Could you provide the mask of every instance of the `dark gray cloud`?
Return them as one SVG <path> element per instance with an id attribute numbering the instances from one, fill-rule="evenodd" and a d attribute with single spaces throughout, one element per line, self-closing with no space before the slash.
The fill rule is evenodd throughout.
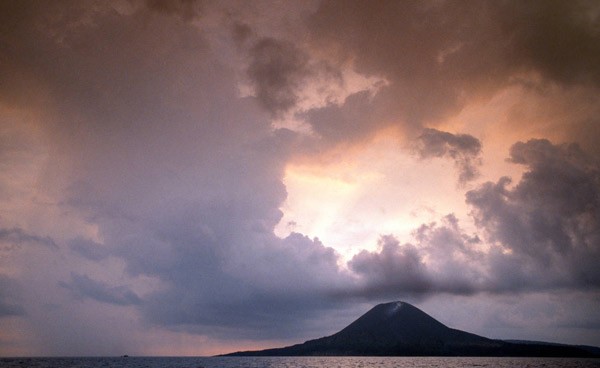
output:
<path id="1" fill-rule="evenodd" d="M 481 142 L 476 138 L 470 135 L 464 134 L 453 134 L 429 128 L 423 131 L 414 147 L 415 152 L 421 159 L 447 157 L 451 158 L 459 171 L 459 183 L 463 184 L 476 178 L 479 175 L 478 168 L 481 164 Z"/>
<path id="2" fill-rule="evenodd" d="M 331 104 L 321 108 L 312 109 L 300 115 L 306 119 L 320 136 L 325 138 L 329 142 L 341 142 L 345 140 L 358 140 L 373 133 L 376 129 L 384 126 L 386 122 L 389 122 L 392 118 L 386 109 L 388 103 L 384 101 L 380 103 L 379 101 L 385 98 L 385 92 L 381 92 L 374 97 L 367 91 L 362 91 L 352 94 L 347 97 L 342 105 L 335 105 Z M 394 103 L 388 101 L 390 105 Z M 384 86 L 383 91 L 387 90 Z"/>
<path id="3" fill-rule="evenodd" d="M 391 124 L 397 124 L 412 134 L 418 134 L 424 124 L 429 125 L 461 108 L 468 98 L 487 90 L 501 88 L 507 84 L 509 75 L 512 70 L 493 40 L 497 38 L 493 28 L 486 25 L 489 13 L 485 2 L 461 3 L 433 2 L 403 3 L 385 1 L 372 4 L 356 1 L 342 3 L 323 2 L 312 19 L 311 27 L 315 44 L 337 51 L 340 56 L 353 60 L 359 72 L 369 75 L 378 75 L 387 79 L 389 83 L 372 101 L 372 109 L 378 119 L 358 121 L 366 132 Z M 337 134 L 353 134 L 357 129 L 352 125 L 344 125 L 343 120 L 329 119 L 327 126 L 320 121 L 315 124 L 316 131 L 336 129 Z M 341 110 L 353 109 L 348 100 Z M 489 70 L 493 64 L 494 72 Z"/>
<path id="4" fill-rule="evenodd" d="M 169 15 L 175 15 L 180 17 L 184 20 L 189 21 L 200 16 L 202 9 L 202 1 L 198 0 L 146 0 L 146 4 L 151 10 Z"/>
<path id="5" fill-rule="evenodd" d="M 362 251 L 351 259 L 349 265 L 352 270 L 363 277 L 367 284 L 364 293 L 368 295 L 403 293 L 422 293 L 428 291 L 431 287 L 431 282 L 427 274 L 427 269 L 422 256 L 417 248 L 411 244 L 400 245 L 397 239 L 390 235 L 381 237 L 378 243 L 379 247 L 379 252 Z"/>
<path id="6" fill-rule="evenodd" d="M 324 107 L 328 111 L 311 113 L 309 120 L 317 133 L 332 140 L 361 137 L 387 125 L 397 125 L 412 135 L 418 135 L 423 126 L 435 127 L 440 120 L 459 111 L 469 102 L 484 100 L 506 87 L 518 83 L 529 73 L 542 77 L 533 83 L 540 94 L 557 85 L 566 89 L 577 85 L 591 88 L 584 94 L 590 98 L 596 97 L 600 71 L 600 33 L 598 29 L 598 4 L 587 1 L 562 2 L 558 1 L 502 2 L 488 1 L 442 2 L 431 1 L 411 3 L 381 0 L 375 4 L 359 1 L 323 1 L 310 19 L 311 45 L 326 50 L 340 59 L 353 62 L 362 74 L 383 76 L 390 84 L 369 102 L 367 114 L 363 108 L 358 118 L 353 118 L 356 100 L 349 99 L 339 108 Z M 597 130 L 584 121 L 568 121 L 580 129 L 597 137 Z"/>
<path id="7" fill-rule="evenodd" d="M 501 32 L 512 37 L 509 47 L 515 62 L 521 62 L 525 65 L 531 67 L 552 79 L 562 83 L 573 84 L 600 84 L 600 46 L 598 42 L 600 38 L 598 12 L 600 7 L 596 2 L 582 0 L 567 3 L 560 1 L 502 2 L 490 2 L 491 10 L 495 16 Z"/>
<path id="8" fill-rule="evenodd" d="M 77 297 L 84 298 L 89 298 L 102 303 L 106 303 L 123 306 L 140 304 L 141 300 L 139 296 L 134 293 L 131 289 L 125 286 L 114 286 L 98 281 L 92 279 L 88 276 L 74 273 L 72 273 L 70 282 L 61 282 L 60 285 L 74 293 Z"/>
<path id="9" fill-rule="evenodd" d="M 494 273 L 499 277 L 509 276 L 507 288 L 530 287 L 556 287 L 597 288 L 600 284 L 600 275 L 594 261 L 600 256 L 600 173 L 598 163 L 588 156 L 576 145 L 555 145 L 546 140 L 532 140 L 512 145 L 509 161 L 526 166 L 526 170 L 520 182 L 509 188 L 510 178 L 502 178 L 496 183 L 488 182 L 477 189 L 467 193 L 467 201 L 473 208 L 473 214 L 477 223 L 486 233 L 492 242 L 496 242 L 511 253 L 498 252 L 491 260 Z"/>
<path id="10" fill-rule="evenodd" d="M 141 307 L 147 322 L 165 327 L 216 336 L 224 339 L 239 338 L 274 338 L 291 337 L 296 333 L 302 333 L 303 324 L 321 310 L 333 307 L 334 301 L 328 299 L 329 291 L 345 281 L 337 268 L 337 256 L 332 249 L 299 234 L 292 234 L 284 239 L 277 238 L 271 232 L 259 227 L 250 228 L 250 219 L 243 217 L 236 219 L 234 214 L 239 208 L 224 208 L 215 203 L 209 209 L 197 206 L 186 211 L 187 221 L 162 225 L 154 235 L 141 232 L 118 247 L 119 255 L 128 262 L 127 269 L 132 275 L 145 275 L 161 279 L 169 286 L 149 295 Z M 294 331 L 279 328 L 282 324 L 295 327 Z"/>
<path id="11" fill-rule="evenodd" d="M 20 316 L 25 315 L 25 309 L 17 300 L 20 293 L 18 282 L 14 279 L 6 275 L 0 274 L 0 318 L 14 316 Z"/>
<path id="12" fill-rule="evenodd" d="M 0 243 L 8 244 L 10 246 L 28 244 L 36 244 L 58 249 L 58 246 L 52 238 L 48 236 L 43 237 L 31 234 L 27 232 L 20 228 L 0 228 Z"/>
<path id="13" fill-rule="evenodd" d="M 250 61 L 247 72 L 256 89 L 256 96 L 262 105 L 273 114 L 277 114 L 287 111 L 298 102 L 297 92 L 304 80 L 309 76 L 310 72 L 308 64 L 309 56 L 291 42 L 283 41 L 270 38 L 264 38 L 258 40 L 249 50 Z"/>
<path id="14" fill-rule="evenodd" d="M 0 318 L 10 316 L 20 316 L 24 315 L 24 309 L 22 306 L 1 300 L 0 303 Z"/>
<path id="15" fill-rule="evenodd" d="M 481 242 L 476 235 L 467 235 L 460 227 L 455 215 L 448 215 L 439 223 L 424 224 L 414 232 L 415 243 L 400 244 L 396 238 L 390 235 L 382 236 L 379 241 L 379 248 L 376 252 L 363 251 L 352 258 L 348 265 L 357 274 L 361 276 L 361 280 L 355 292 L 362 297 L 383 297 L 392 298 L 396 295 L 410 296 L 414 297 L 439 293 L 445 293 L 463 295 L 479 291 L 486 287 L 487 276 L 480 265 L 484 259 L 484 254 L 475 247 Z"/>

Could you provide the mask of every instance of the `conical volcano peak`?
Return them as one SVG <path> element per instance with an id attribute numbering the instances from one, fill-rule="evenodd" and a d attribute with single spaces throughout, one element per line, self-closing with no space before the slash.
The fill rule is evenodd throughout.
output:
<path id="1" fill-rule="evenodd" d="M 393 339 L 410 340 L 414 336 L 424 337 L 425 335 L 436 334 L 441 332 L 445 332 L 448 328 L 424 312 L 408 303 L 400 301 L 397 301 L 388 303 L 378 304 L 358 319 L 339 332 L 344 335 L 351 334 L 368 334 L 368 335 L 393 337 Z"/>
<path id="2" fill-rule="evenodd" d="M 392 315 L 396 313 L 401 309 L 403 305 L 402 302 L 393 302 L 395 303 L 390 303 L 392 304 L 388 306 L 388 311 L 387 311 L 389 315 Z"/>
<path id="3" fill-rule="evenodd" d="M 403 309 L 419 309 L 407 303 L 402 301 L 396 301 L 394 302 L 382 303 L 373 308 L 375 310 L 381 310 L 385 312 L 388 316 L 392 316 L 396 314 L 402 310 Z"/>
<path id="4" fill-rule="evenodd" d="M 401 301 L 396 301 L 394 302 L 383 303 L 377 305 L 369 311 L 370 314 L 377 315 L 381 318 L 387 317 L 388 318 L 422 318 L 433 319 L 425 313 L 418 308 L 408 303 Z"/>

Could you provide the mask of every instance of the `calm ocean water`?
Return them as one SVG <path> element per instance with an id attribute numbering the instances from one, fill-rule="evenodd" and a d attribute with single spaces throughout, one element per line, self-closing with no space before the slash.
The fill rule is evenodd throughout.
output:
<path id="1" fill-rule="evenodd" d="M 79 368 L 98 368 L 102 367 L 125 368 L 367 368 L 371 367 L 384 368 L 396 368 L 439 367 L 455 368 L 478 367 L 497 367 L 501 368 L 524 367 L 533 368 L 600 367 L 600 359 L 546 358 L 495 358 L 431 357 L 201 357 L 197 358 L 183 357 L 129 357 L 127 358 L 0 358 L 0 367 L 27 367 L 50 368 L 56 367 Z"/>

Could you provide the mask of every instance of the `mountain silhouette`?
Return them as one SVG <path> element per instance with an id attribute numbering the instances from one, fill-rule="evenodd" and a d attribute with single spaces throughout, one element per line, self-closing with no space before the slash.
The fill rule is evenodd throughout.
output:
<path id="1" fill-rule="evenodd" d="M 409 303 L 401 302 L 391 302 L 377 305 L 345 328 L 333 335 L 286 347 L 256 351 L 237 352 L 226 355 L 233 356 L 563 356 L 567 357 L 580 356 L 595 356 L 592 350 L 577 346 L 530 342 L 512 342 L 491 339 L 448 327 Z"/>

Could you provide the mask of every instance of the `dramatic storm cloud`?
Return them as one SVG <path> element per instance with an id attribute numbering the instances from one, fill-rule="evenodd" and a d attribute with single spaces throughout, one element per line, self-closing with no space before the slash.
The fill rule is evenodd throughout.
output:
<path id="1" fill-rule="evenodd" d="M 248 74 L 256 86 L 256 96 L 266 109 L 274 113 L 287 110 L 298 102 L 298 97 L 295 92 L 308 72 L 307 62 L 308 56 L 300 51 L 293 43 L 280 41 L 273 39 L 265 38 L 258 41 L 249 51 L 252 61 L 248 68 Z"/>
<path id="2" fill-rule="evenodd" d="M 417 154 L 422 158 L 442 157 L 447 156 L 454 159 L 459 170 L 459 182 L 464 184 L 467 181 L 475 179 L 478 174 L 478 170 L 477 166 L 480 162 L 479 156 L 481 152 L 481 142 L 476 138 L 467 134 L 455 135 L 434 129 L 426 129 L 418 138 L 418 145 L 416 149 Z"/>
<path id="3" fill-rule="evenodd" d="M 451 325 L 494 337 L 542 339 L 600 345 L 598 302 L 600 287 L 600 185 L 599 168 L 600 8 L 595 2 L 398 1 L 224 2 L 179 0 L 155 1 L 4 1 L 0 2 L 0 324 L 0 355 L 113 355 L 117 354 L 200 355 L 279 345 L 331 334 L 377 302 L 408 298 Z M 577 297 L 577 307 L 566 305 Z"/>
<path id="4" fill-rule="evenodd" d="M 586 290 L 598 288 L 599 277 L 596 262 L 600 254 L 599 229 L 600 173 L 597 161 L 583 152 L 576 144 L 554 145 L 546 139 L 515 143 L 510 150 L 510 162 L 527 166 L 520 181 L 510 189 L 511 178 L 503 177 L 497 183 L 487 182 L 466 193 L 467 203 L 471 206 L 474 222 L 492 248 L 486 253 L 476 247 L 483 242 L 478 236 L 466 234 L 460 227 L 454 214 L 446 216 L 440 226 L 434 223 L 420 226 L 413 234 L 417 244 L 400 244 L 393 236 L 382 236 L 377 252 L 362 251 L 349 262 L 351 269 L 364 276 L 366 284 L 363 292 L 390 295 L 400 292 L 427 293 L 443 291 L 457 294 L 481 291 L 497 293 L 528 290 L 561 289 L 565 288 Z"/>
<path id="5" fill-rule="evenodd" d="M 391 298 L 395 295 L 406 293 L 415 295 L 442 292 L 457 294 L 472 293 L 479 290 L 483 290 L 482 280 L 484 276 L 478 268 L 484 259 L 482 254 L 472 247 L 481 241 L 475 236 L 470 237 L 463 233 L 459 226 L 456 218 L 452 215 L 447 215 L 440 225 L 433 223 L 421 226 L 415 232 L 415 239 L 418 244 L 399 244 L 398 240 L 391 236 L 383 236 L 379 243 L 380 249 L 376 252 L 370 252 L 364 251 L 356 255 L 349 263 L 352 270 L 361 275 L 366 284 L 359 289 L 360 293 L 380 295 Z"/>
<path id="6" fill-rule="evenodd" d="M 526 288 L 531 285 L 544 288 L 570 287 L 585 288 L 598 288 L 600 279 L 596 261 L 600 255 L 600 237 L 598 220 L 600 212 L 600 173 L 597 160 L 588 156 L 575 144 L 557 146 L 544 139 L 516 143 L 511 149 L 510 161 L 528 167 L 522 178 L 513 188 L 508 188 L 511 179 L 505 177 L 494 183 L 485 183 L 479 189 L 467 192 L 467 200 L 474 208 L 475 221 L 486 233 L 492 242 L 498 243 L 508 251 L 493 256 L 492 266 L 506 288 Z M 503 267 L 510 267 L 511 272 L 507 272 Z M 506 281 L 503 275 L 511 275 Z"/>

